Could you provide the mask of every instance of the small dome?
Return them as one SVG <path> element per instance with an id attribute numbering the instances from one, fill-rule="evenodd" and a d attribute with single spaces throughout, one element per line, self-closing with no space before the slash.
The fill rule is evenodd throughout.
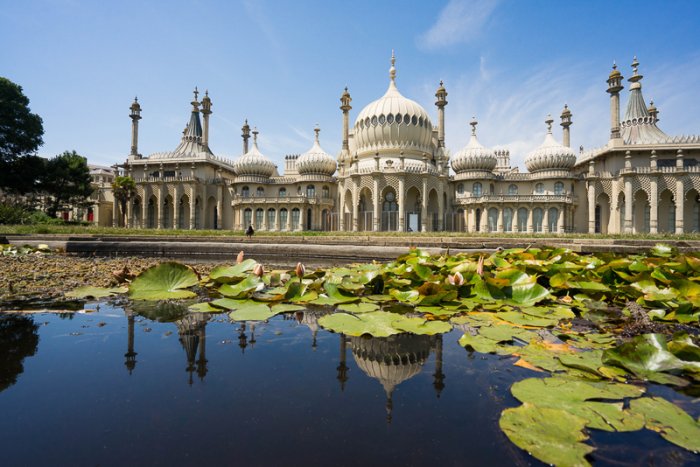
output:
<path id="1" fill-rule="evenodd" d="M 233 162 L 233 166 L 237 175 L 249 175 L 269 177 L 275 172 L 276 167 L 272 161 L 270 160 L 259 151 L 257 144 L 257 138 L 258 130 L 253 130 L 253 146 L 248 152 Z"/>
<path id="2" fill-rule="evenodd" d="M 319 134 L 320 130 L 318 127 L 314 130 L 316 134 L 314 143 L 312 147 L 298 158 L 296 164 L 297 169 L 300 175 L 319 175 L 332 176 L 337 167 L 334 158 L 323 150 L 320 146 L 319 141 Z"/>
<path id="3" fill-rule="evenodd" d="M 528 155 L 525 159 L 525 164 L 529 172 L 534 172 L 546 170 L 567 170 L 572 168 L 576 161 L 576 156 L 572 149 L 561 144 L 555 140 L 552 134 L 551 127 L 553 121 L 550 115 L 546 121 L 548 128 L 548 132 L 542 145 Z"/>
<path id="4" fill-rule="evenodd" d="M 497 164 L 497 158 L 493 150 L 487 148 L 480 144 L 476 136 L 476 126 L 478 123 L 475 118 L 469 123 L 472 127 L 472 133 L 468 144 L 455 155 L 452 160 L 452 168 L 457 173 L 473 170 L 493 171 Z"/>
<path id="5" fill-rule="evenodd" d="M 423 107 L 414 101 L 403 96 L 398 90 L 395 83 L 396 71 L 394 65 L 395 60 L 392 54 L 392 65 L 390 71 L 390 82 L 388 90 L 381 98 L 370 103 L 359 113 L 354 126 L 355 132 L 354 140 L 359 153 L 372 153 L 385 148 L 394 149 L 414 150 L 420 152 L 431 152 L 432 135 L 433 127 L 429 116 Z"/>

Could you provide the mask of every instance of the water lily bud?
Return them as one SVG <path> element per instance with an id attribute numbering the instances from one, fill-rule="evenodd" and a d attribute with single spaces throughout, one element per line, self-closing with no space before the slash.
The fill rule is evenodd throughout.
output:
<path id="1" fill-rule="evenodd" d="M 237 257 L 237 264 L 241 264 L 243 262 L 244 258 L 244 251 L 240 251 Z"/>
<path id="2" fill-rule="evenodd" d="M 483 272 L 484 256 L 480 256 L 478 262 L 476 270 L 476 272 L 479 276 L 483 276 Z"/>
<path id="3" fill-rule="evenodd" d="M 262 277 L 264 273 L 264 270 L 263 265 L 258 263 L 259 264 L 256 264 L 253 270 L 253 274 L 259 277 Z"/>
<path id="4" fill-rule="evenodd" d="M 305 273 L 305 267 L 302 263 L 298 262 L 297 267 L 296 265 L 295 272 L 296 274 L 300 279 L 304 277 Z"/>
<path id="5" fill-rule="evenodd" d="M 463 285 L 464 281 L 464 279 L 460 272 L 457 272 L 453 275 L 448 275 L 448 280 L 450 284 L 455 286 L 459 286 Z"/>

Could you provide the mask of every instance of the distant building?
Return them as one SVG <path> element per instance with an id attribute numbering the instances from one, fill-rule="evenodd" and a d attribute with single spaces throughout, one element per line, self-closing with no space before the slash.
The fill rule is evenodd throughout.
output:
<path id="1" fill-rule="evenodd" d="M 473 119 L 469 143 L 451 156 L 445 144 L 444 120 L 448 94 L 441 81 L 435 95 L 439 122 L 434 125 L 424 107 L 400 94 L 396 84 L 395 60 L 392 55 L 389 86 L 384 96 L 364 107 L 350 128 L 351 97 L 346 87 L 341 97 L 343 135 L 341 151 L 335 159 L 320 147 L 318 127 L 312 147 L 304 154 L 286 156 L 283 174 L 258 148 L 257 131 L 244 122 L 242 155 L 234 159 L 214 155 L 209 147 L 209 120 L 212 104 L 207 92 L 200 103 L 196 89 L 190 118 L 177 149 L 144 157 L 138 153 L 138 130 L 141 108 L 137 100 L 131 105 L 132 133 L 131 153 L 119 169 L 136 180 L 138 194 L 128 203 L 126 216 L 128 228 L 243 229 L 251 222 L 257 231 L 337 230 L 344 231 L 439 231 L 555 233 L 679 233 L 700 231 L 700 136 L 670 137 L 657 126 L 659 112 L 652 102 L 648 107 L 642 96 L 638 60 L 634 59 L 626 112 L 620 120 L 620 94 L 623 78 L 615 65 L 607 80 L 611 105 L 609 141 L 604 147 L 576 154 L 570 147 L 571 111 L 565 105 L 560 117 L 562 144 L 552 135 L 553 118 L 547 118 L 543 144 L 525 158 L 526 173 L 511 167 L 508 149 L 492 150 L 477 141 L 477 121 Z M 115 226 L 122 217 L 106 186 L 95 208 L 101 226 L 109 216 Z"/>

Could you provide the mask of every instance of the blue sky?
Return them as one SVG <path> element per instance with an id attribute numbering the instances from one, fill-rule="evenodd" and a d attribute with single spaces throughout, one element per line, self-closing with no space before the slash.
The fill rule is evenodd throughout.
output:
<path id="1" fill-rule="evenodd" d="M 48 157 L 73 148 L 93 163 L 107 165 L 123 161 L 130 148 L 129 105 L 137 94 L 143 108 L 139 149 L 142 154 L 175 149 L 188 119 L 193 88 L 208 89 L 213 102 L 209 144 L 216 154 L 235 158 L 241 151 L 240 127 L 246 118 L 260 130 L 260 150 L 281 167 L 284 155 L 305 152 L 311 145 L 315 123 L 321 125 L 321 145 L 334 156 L 340 150 L 342 121 L 338 98 L 347 84 L 352 96 L 351 124 L 363 107 L 386 92 L 391 49 L 397 56 L 397 84 L 402 94 L 422 104 L 437 123 L 434 92 L 442 78 L 449 94 L 446 112 L 446 143 L 453 154 L 467 142 L 472 114 L 479 119 L 478 137 L 484 146 L 509 148 L 515 166 L 544 139 L 546 114 L 550 113 L 557 119 L 565 102 L 573 110 L 572 147 L 594 148 L 605 144 L 609 129 L 609 102 L 605 81 L 615 59 L 626 78 L 634 55 L 639 57 L 645 99 L 653 98 L 660 111 L 660 127 L 669 134 L 700 134 L 698 78 L 700 70 L 700 1 L 473 1 L 283 1 L 261 0 L 227 1 L 160 1 L 4 0 L 0 9 L 0 74 L 23 86 L 33 110 L 44 118 L 45 143 L 38 153 Z M 623 92 L 623 111 L 629 86 Z"/>

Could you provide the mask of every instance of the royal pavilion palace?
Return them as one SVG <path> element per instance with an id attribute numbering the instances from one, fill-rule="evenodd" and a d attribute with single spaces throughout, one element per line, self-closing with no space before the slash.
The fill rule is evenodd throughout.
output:
<path id="1" fill-rule="evenodd" d="M 575 233 L 680 233 L 700 231 L 700 136 L 669 136 L 657 126 L 658 110 L 644 101 L 638 60 L 633 60 L 625 113 L 620 119 L 624 78 L 615 65 L 607 80 L 610 103 L 610 134 L 606 145 L 598 149 L 575 152 L 570 146 L 571 111 L 565 106 L 560 116 L 561 142 L 555 135 L 551 116 L 545 122 L 542 144 L 524 158 L 527 173 L 511 166 L 509 149 L 491 149 L 479 143 L 476 119 L 472 120 L 469 144 L 452 154 L 445 144 L 445 110 L 448 93 L 441 82 L 436 92 L 437 122 L 433 121 L 423 106 L 401 94 L 396 83 L 395 59 L 392 55 L 388 88 L 384 95 L 362 108 L 351 125 L 352 98 L 346 87 L 340 98 L 342 117 L 342 147 L 336 158 L 322 149 L 318 128 L 313 146 L 302 155 L 285 155 L 283 171 L 264 154 L 266 148 L 258 146 L 258 131 L 245 123 L 242 128 L 242 155 L 231 159 L 216 155 L 209 149 L 209 122 L 213 104 L 207 92 L 201 99 L 195 89 L 190 119 L 175 150 L 143 156 L 138 152 L 138 132 L 142 109 L 136 99 L 131 106 L 132 136 L 130 155 L 116 170 L 134 179 L 137 193 L 127 201 L 125 213 L 111 194 L 112 171 L 96 169 L 97 199 L 90 218 L 101 225 L 124 225 L 131 228 L 244 230 L 249 224 L 258 231 L 377 231 L 416 232 L 445 231 L 544 234 Z"/>

